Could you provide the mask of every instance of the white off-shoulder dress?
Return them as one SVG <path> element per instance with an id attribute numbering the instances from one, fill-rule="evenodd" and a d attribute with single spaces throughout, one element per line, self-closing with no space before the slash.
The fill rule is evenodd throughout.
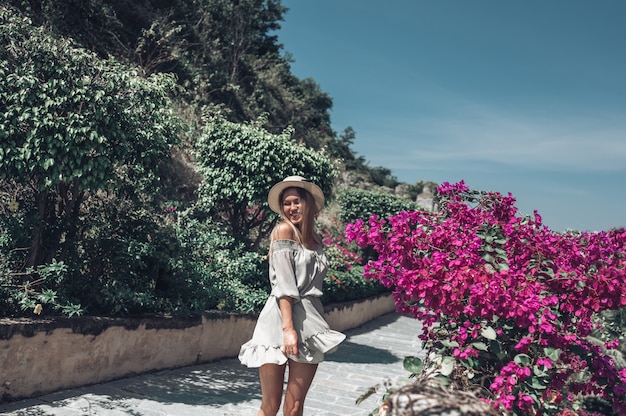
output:
<path id="1" fill-rule="evenodd" d="M 282 365 L 287 362 L 287 358 L 298 362 L 316 364 L 324 360 L 324 355 L 333 352 L 345 338 L 344 334 L 331 329 L 323 316 L 323 306 L 321 301 L 323 280 L 328 268 L 328 261 L 321 246 L 316 250 L 311 250 L 291 240 L 277 240 L 272 242 L 272 256 L 269 262 L 269 275 L 272 291 L 258 318 L 252 339 L 240 347 L 239 360 L 248 367 L 254 368 L 270 363 Z M 281 314 L 278 299 L 286 296 L 293 298 L 292 317 L 299 343 L 299 356 L 287 355 L 283 352 L 283 335 Z"/>

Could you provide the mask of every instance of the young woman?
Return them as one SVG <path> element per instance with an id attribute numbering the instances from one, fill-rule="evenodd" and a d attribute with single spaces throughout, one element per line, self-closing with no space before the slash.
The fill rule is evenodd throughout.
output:
<path id="1" fill-rule="evenodd" d="M 323 307 L 321 301 L 323 280 L 328 267 L 321 240 L 314 227 L 315 216 L 323 207 L 325 199 L 320 187 L 299 176 L 290 176 L 272 187 L 268 196 L 268 202 L 271 209 L 281 215 L 282 221 L 274 229 L 271 235 L 269 259 L 269 275 L 272 291 L 259 317 L 251 340 L 241 347 L 239 360 L 248 367 L 258 367 L 262 393 L 262 401 L 258 416 L 273 416 L 277 414 L 282 401 L 285 370 L 288 365 L 288 378 L 283 407 L 283 415 L 302 416 L 305 398 L 319 364 L 324 358 L 324 354 L 334 351 L 345 338 L 344 334 L 330 329 L 323 316 Z"/>

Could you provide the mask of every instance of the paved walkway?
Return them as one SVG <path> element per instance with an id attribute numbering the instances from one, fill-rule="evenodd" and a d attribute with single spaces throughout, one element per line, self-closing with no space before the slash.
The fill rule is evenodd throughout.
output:
<path id="1" fill-rule="evenodd" d="M 257 370 L 243 367 L 234 357 L 206 364 L 159 372 L 50 394 L 33 399 L 0 405 L 0 414 L 20 416 L 80 416 L 115 416 L 122 415 L 145 416 L 255 416 L 260 404 L 260 389 Z M 387 381 L 400 382 L 408 375 L 402 364 L 404 357 L 419 354 L 420 341 L 416 338 L 422 328 L 418 321 L 392 313 L 378 318 L 354 330 L 346 331 L 348 337 L 337 352 L 327 356 L 327 360 L 320 365 L 305 404 L 305 416 L 334 416 L 369 415 L 380 401 Z M 354 401 L 376 384 L 381 386 L 376 393 L 357 406 Z"/>

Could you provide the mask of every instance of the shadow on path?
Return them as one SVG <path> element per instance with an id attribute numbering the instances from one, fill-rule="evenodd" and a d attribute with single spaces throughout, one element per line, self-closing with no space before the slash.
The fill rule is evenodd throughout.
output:
<path id="1" fill-rule="evenodd" d="M 122 410 L 124 414 L 135 416 L 145 415 L 145 412 L 136 409 L 139 404 L 147 401 L 167 405 L 209 406 L 214 407 L 258 399 L 260 400 L 260 387 L 257 369 L 249 369 L 241 365 L 237 359 L 226 359 L 215 362 L 195 366 L 157 372 L 134 378 L 125 379 L 53 393 L 34 399 L 0 405 L 0 414 L 7 412 L 17 416 L 38 416 L 57 415 L 54 409 L 71 407 L 77 410 L 84 410 L 86 414 L 100 414 L 102 409 L 113 409 Z"/>
<path id="2" fill-rule="evenodd" d="M 344 363 L 367 364 L 391 364 L 403 360 L 403 357 L 399 357 L 388 350 L 364 344 L 359 342 L 360 335 L 366 334 L 370 335 L 374 332 L 394 323 L 400 318 L 400 314 L 390 313 L 367 323 L 359 327 L 345 332 L 348 336 L 347 340 L 343 342 L 335 353 L 326 356 L 326 361 Z"/>
<path id="3" fill-rule="evenodd" d="M 365 364 L 392 364 L 402 359 L 386 350 L 352 342 L 348 340 L 343 342 L 336 352 L 325 357 L 325 361 L 330 362 Z"/>
<path id="4" fill-rule="evenodd" d="M 402 315 L 395 313 L 388 313 L 379 317 L 356 328 L 344 332 L 350 337 L 358 336 L 364 334 L 369 334 L 374 331 L 383 329 L 385 327 L 391 325 L 400 319 Z"/>
<path id="5" fill-rule="evenodd" d="M 239 402 L 245 400 L 260 398 L 260 387 L 257 369 L 249 369 L 241 365 L 237 359 L 228 359 L 214 363 L 172 371 L 169 378 L 159 375 L 152 377 L 145 377 L 124 386 L 123 390 L 145 399 L 167 403 L 177 403 L 193 405 L 220 405 Z"/>

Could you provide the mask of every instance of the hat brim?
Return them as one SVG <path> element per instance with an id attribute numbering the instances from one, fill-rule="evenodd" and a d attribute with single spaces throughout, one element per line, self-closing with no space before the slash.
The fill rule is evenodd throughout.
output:
<path id="1" fill-rule="evenodd" d="M 313 183 L 305 180 L 290 180 L 288 178 L 274 185 L 270 190 L 268 196 L 268 203 L 271 210 L 281 215 L 282 213 L 280 197 L 283 191 L 288 188 L 300 188 L 306 190 L 312 195 L 315 205 L 315 213 L 319 212 L 324 207 L 325 199 L 324 195 L 320 187 Z"/>

